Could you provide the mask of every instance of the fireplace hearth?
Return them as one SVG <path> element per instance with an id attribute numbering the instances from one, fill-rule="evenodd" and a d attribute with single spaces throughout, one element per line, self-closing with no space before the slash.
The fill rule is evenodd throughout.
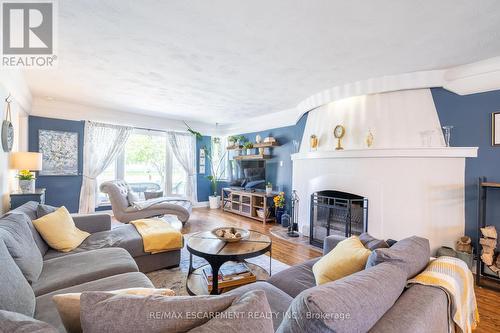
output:
<path id="1" fill-rule="evenodd" d="M 334 234 L 349 237 L 352 235 L 359 235 L 368 230 L 368 199 L 358 195 L 344 192 L 329 190 L 315 192 L 311 195 L 310 234 L 310 244 L 315 246 L 322 247 L 324 238 Z"/>

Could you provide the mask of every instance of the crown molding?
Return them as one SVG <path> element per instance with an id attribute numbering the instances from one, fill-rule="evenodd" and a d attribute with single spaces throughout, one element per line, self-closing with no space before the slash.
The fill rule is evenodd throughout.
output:
<path id="1" fill-rule="evenodd" d="M 295 107 L 287 110 L 276 112 L 231 124 L 219 125 L 218 133 L 227 134 L 244 133 L 294 125 L 304 114 L 320 106 L 345 98 L 363 95 L 382 93 L 404 90 L 441 87 L 460 95 L 465 95 L 496 90 L 500 90 L 500 56 L 480 61 L 447 69 L 415 72 L 367 79 L 332 87 L 306 98 Z"/>

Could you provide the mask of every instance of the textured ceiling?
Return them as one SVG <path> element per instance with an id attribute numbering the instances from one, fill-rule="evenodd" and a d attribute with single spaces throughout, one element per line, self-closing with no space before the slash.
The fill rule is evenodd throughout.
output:
<path id="1" fill-rule="evenodd" d="M 191 1 L 181 0 L 161 1 L 59 0 L 58 68 L 50 70 L 27 70 L 26 76 L 33 95 L 132 112 L 159 115 L 170 118 L 203 121 L 209 123 L 233 123 L 247 117 L 275 112 L 295 107 L 300 101 L 317 92 L 336 85 L 374 77 L 424 70 L 445 68 L 500 55 L 500 2 L 496 0 L 452 0 L 430 1 L 398 0 L 387 1 L 277 0 L 238 1 L 230 0 Z"/>

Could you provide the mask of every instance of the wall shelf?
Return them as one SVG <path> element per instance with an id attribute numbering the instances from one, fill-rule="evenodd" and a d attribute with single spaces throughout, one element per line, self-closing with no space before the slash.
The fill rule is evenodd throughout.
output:
<path id="1" fill-rule="evenodd" d="M 274 142 L 269 142 L 255 143 L 251 143 L 253 144 L 253 148 L 250 149 L 259 148 L 268 148 L 277 147 L 281 145 L 276 141 Z M 241 145 L 239 146 L 230 146 L 225 149 L 229 150 L 242 150 L 247 149 L 242 146 Z"/>
<path id="2" fill-rule="evenodd" d="M 260 154 L 257 154 L 253 155 L 242 155 L 236 156 L 235 155 L 234 160 L 260 160 L 269 159 L 272 157 L 269 155 Z"/>

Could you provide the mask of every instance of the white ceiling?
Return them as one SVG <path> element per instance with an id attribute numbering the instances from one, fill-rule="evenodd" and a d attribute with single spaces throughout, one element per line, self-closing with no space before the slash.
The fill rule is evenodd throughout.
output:
<path id="1" fill-rule="evenodd" d="M 268 114 L 292 108 L 310 95 L 336 85 L 379 76 L 450 67 L 500 55 L 500 2 L 496 0 L 471 1 L 467 0 L 416 1 L 408 0 L 365 1 L 319 0 L 311 1 L 289 0 L 259 0 L 245 1 L 223 0 L 173 1 L 66 0 L 59 1 L 58 30 L 58 68 L 50 70 L 27 70 L 26 77 L 33 95 L 129 112 L 159 115 L 170 118 L 203 121 L 209 123 L 232 123 L 251 116 Z"/>

